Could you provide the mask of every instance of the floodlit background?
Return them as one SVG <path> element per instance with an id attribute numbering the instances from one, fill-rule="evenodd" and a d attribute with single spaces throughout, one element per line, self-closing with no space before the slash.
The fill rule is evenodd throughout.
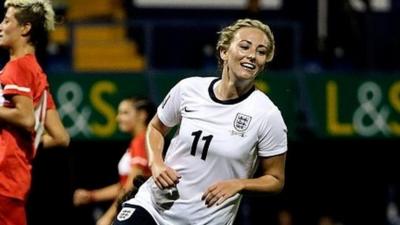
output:
<path id="1" fill-rule="evenodd" d="M 327 225 L 331 224 L 354 225 L 399 225 L 400 219 L 397 210 L 400 198 L 398 151 L 400 147 L 400 64 L 397 56 L 400 51 L 400 0 L 309 0 L 303 1 L 273 0 L 53 0 L 60 22 L 48 38 L 48 43 L 38 54 L 45 69 L 63 121 L 72 138 L 71 146 L 66 150 L 57 149 L 39 152 L 34 162 L 32 189 L 28 206 L 30 225 L 54 224 L 95 225 L 94 221 L 109 206 L 110 202 L 79 207 L 72 207 L 72 191 L 78 187 L 97 188 L 118 181 L 117 162 L 129 144 L 129 137 L 119 132 L 115 119 L 117 104 L 126 95 L 148 96 L 158 104 L 170 88 L 180 79 L 190 76 L 218 76 L 214 50 L 219 30 L 237 19 L 247 17 L 260 19 L 271 26 L 276 40 L 276 57 L 257 82 L 258 87 L 267 93 L 281 110 L 289 129 L 289 148 L 287 162 L 287 181 L 284 191 L 275 197 L 246 195 L 236 221 L 236 225 Z M 2 67 L 9 58 L 3 49 L 0 59 Z"/>

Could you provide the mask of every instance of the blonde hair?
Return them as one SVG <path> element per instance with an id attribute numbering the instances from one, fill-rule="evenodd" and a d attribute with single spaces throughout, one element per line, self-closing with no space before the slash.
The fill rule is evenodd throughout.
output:
<path id="1" fill-rule="evenodd" d="M 218 62 L 221 67 L 223 65 L 223 61 L 220 56 L 220 50 L 227 50 L 229 47 L 236 32 L 240 29 L 245 27 L 256 28 L 260 30 L 265 33 L 269 41 L 269 45 L 267 47 L 267 53 L 266 62 L 270 62 L 273 59 L 275 50 L 275 42 L 273 34 L 268 25 L 265 24 L 258 20 L 245 18 L 247 19 L 240 19 L 228 26 L 224 28 L 218 33 L 219 37 L 216 48 L 217 52 Z"/>
<path id="2" fill-rule="evenodd" d="M 20 15 L 19 22 L 33 22 L 29 20 L 33 17 L 31 16 L 43 17 L 41 24 L 45 30 L 45 31 L 49 31 L 54 30 L 55 24 L 55 14 L 51 4 L 50 0 L 6 0 L 4 4 L 4 8 L 14 7 L 20 10 L 20 14 L 28 14 L 26 15 Z M 40 22 L 41 18 L 39 18 Z"/>

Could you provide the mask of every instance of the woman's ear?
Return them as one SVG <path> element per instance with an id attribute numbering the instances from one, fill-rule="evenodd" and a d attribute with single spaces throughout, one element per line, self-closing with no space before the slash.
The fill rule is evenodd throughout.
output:
<path id="1" fill-rule="evenodd" d="M 31 23 L 26 23 L 21 26 L 22 36 L 28 36 L 30 33 L 32 27 Z"/>
<path id="2" fill-rule="evenodd" d="M 227 50 L 223 49 L 221 49 L 219 53 L 220 54 L 220 58 L 224 61 L 228 60 L 227 59 Z"/>

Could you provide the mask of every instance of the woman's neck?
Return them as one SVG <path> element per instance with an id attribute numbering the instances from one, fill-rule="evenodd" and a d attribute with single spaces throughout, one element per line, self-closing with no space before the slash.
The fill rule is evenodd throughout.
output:
<path id="1" fill-rule="evenodd" d="M 132 133 L 133 136 L 136 136 L 144 132 L 145 132 L 146 128 L 147 128 L 146 125 L 143 125 L 139 124 L 135 126 Z"/>
<path id="2" fill-rule="evenodd" d="M 248 81 L 248 80 L 241 81 L 232 77 L 225 73 L 222 77 L 221 81 L 217 83 L 217 85 L 215 89 L 215 95 L 221 100 L 226 100 L 238 98 L 240 96 L 248 92 L 253 86 L 254 85 L 252 81 Z"/>
<path id="3" fill-rule="evenodd" d="M 24 44 L 10 49 L 10 60 L 16 59 L 28 54 L 33 54 L 35 53 L 35 49 L 32 45 L 28 44 Z"/>

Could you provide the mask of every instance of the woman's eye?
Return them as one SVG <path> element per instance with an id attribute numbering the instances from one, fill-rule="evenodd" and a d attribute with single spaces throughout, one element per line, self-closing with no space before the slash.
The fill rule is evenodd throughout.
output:
<path id="1" fill-rule="evenodd" d="M 266 51 L 258 51 L 258 53 L 262 55 L 266 55 Z"/>
<path id="2" fill-rule="evenodd" d="M 246 45 L 241 45 L 240 48 L 244 49 L 248 49 L 250 47 Z"/>

